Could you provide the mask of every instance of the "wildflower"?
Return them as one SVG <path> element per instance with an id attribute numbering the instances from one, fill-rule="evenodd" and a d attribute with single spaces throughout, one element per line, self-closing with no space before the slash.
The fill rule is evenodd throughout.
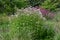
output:
<path id="1" fill-rule="evenodd" d="M 48 14 L 49 12 L 50 11 L 43 8 L 40 8 L 40 10 L 43 16 L 49 15 Z"/>

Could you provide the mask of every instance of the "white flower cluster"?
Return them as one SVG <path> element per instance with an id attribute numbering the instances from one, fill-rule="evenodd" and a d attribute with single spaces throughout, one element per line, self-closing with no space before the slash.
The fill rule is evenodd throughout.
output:
<path id="1" fill-rule="evenodd" d="M 28 16 L 31 14 L 38 14 L 40 17 L 41 18 L 45 20 L 46 20 L 43 16 L 40 10 L 41 9 L 38 9 L 33 7 L 29 7 L 27 8 L 23 9 L 25 8 L 17 9 L 16 15 L 15 13 L 15 17 L 19 17 L 18 16 L 26 14 Z"/>

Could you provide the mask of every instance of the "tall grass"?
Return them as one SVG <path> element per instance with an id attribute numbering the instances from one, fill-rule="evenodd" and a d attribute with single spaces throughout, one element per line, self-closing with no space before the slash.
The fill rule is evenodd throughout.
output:
<path id="1" fill-rule="evenodd" d="M 35 13 L 31 14 L 25 13 L 24 12 L 22 13 L 16 18 L 12 19 L 11 23 L 10 24 L 10 29 L 11 29 L 9 33 L 11 38 L 11 40 L 44 40 L 48 39 L 49 40 L 53 40 L 53 38 L 55 34 L 53 28 L 50 27 L 52 26 L 47 26 L 49 25 L 45 26 L 45 21 L 38 15 L 40 14 Z"/>
<path id="2" fill-rule="evenodd" d="M 6 36 L 8 36 L 9 28 L 8 23 L 9 25 L 8 17 L 6 16 L 1 16 L 0 19 L 0 40 L 8 40 L 5 38 L 9 38 Z"/>
<path id="3" fill-rule="evenodd" d="M 29 11 L 27 12 L 20 12 L 18 16 L 17 17 L 13 16 L 15 17 L 10 17 L 10 21 L 8 17 L 9 16 L 0 17 L 0 40 L 56 40 L 55 38 L 57 38 L 57 40 L 60 39 L 59 38 L 59 36 L 55 36 L 54 22 L 50 22 L 50 21 L 43 20 L 43 17 L 42 19 L 40 14 L 37 13 L 39 12 L 32 12 L 34 11 L 30 12 Z"/>

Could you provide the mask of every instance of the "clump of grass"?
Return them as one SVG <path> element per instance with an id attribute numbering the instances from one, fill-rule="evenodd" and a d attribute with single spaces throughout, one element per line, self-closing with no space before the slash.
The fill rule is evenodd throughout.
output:
<path id="1" fill-rule="evenodd" d="M 0 16 L 0 40 L 9 40 L 6 38 L 10 38 L 8 37 L 7 37 L 9 30 L 9 25 L 8 27 L 9 23 L 8 16 L 2 16 L 4 15 Z"/>
<path id="2" fill-rule="evenodd" d="M 36 13 L 30 14 L 29 14 L 25 12 L 24 14 L 24 12 L 22 13 L 16 18 L 12 19 L 11 23 L 10 24 L 10 33 L 9 31 L 11 39 L 15 40 L 13 39 L 20 40 L 44 40 L 48 39 L 49 40 L 53 40 L 54 35 L 54 31 L 52 27 L 51 29 L 51 27 L 47 25 L 46 27 L 45 25 L 45 21 L 39 16 L 40 15 Z"/>
<path id="3" fill-rule="evenodd" d="M 8 16 L 6 17 L 5 16 L 0 18 L 0 26 L 1 26 L 0 28 L 2 28 L 2 30 L 3 32 L 1 33 L 3 39 L 0 40 L 54 40 L 54 36 L 55 36 L 55 31 L 53 27 L 54 27 L 54 22 L 49 22 L 49 21 L 43 20 L 43 17 L 41 17 L 41 15 L 37 11 L 31 11 L 31 12 L 26 10 L 23 10 L 17 15 L 17 17 L 16 16 L 12 16 L 10 17 L 10 20 L 8 20 Z M 1 29 L 0 30 L 1 30 Z M 1 32 L 1 31 L 0 32 Z"/>

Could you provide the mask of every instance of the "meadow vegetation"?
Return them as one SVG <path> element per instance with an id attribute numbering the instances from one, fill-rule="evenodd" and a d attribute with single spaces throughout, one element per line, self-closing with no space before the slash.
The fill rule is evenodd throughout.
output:
<path id="1" fill-rule="evenodd" d="M 0 40 L 60 40 L 60 11 L 55 10 L 58 8 L 59 10 L 60 6 L 59 7 L 60 0 L 54 0 L 52 3 L 52 0 L 48 0 L 50 1 L 46 0 L 45 1 L 43 0 L 38 1 L 34 0 L 0 0 Z"/>

